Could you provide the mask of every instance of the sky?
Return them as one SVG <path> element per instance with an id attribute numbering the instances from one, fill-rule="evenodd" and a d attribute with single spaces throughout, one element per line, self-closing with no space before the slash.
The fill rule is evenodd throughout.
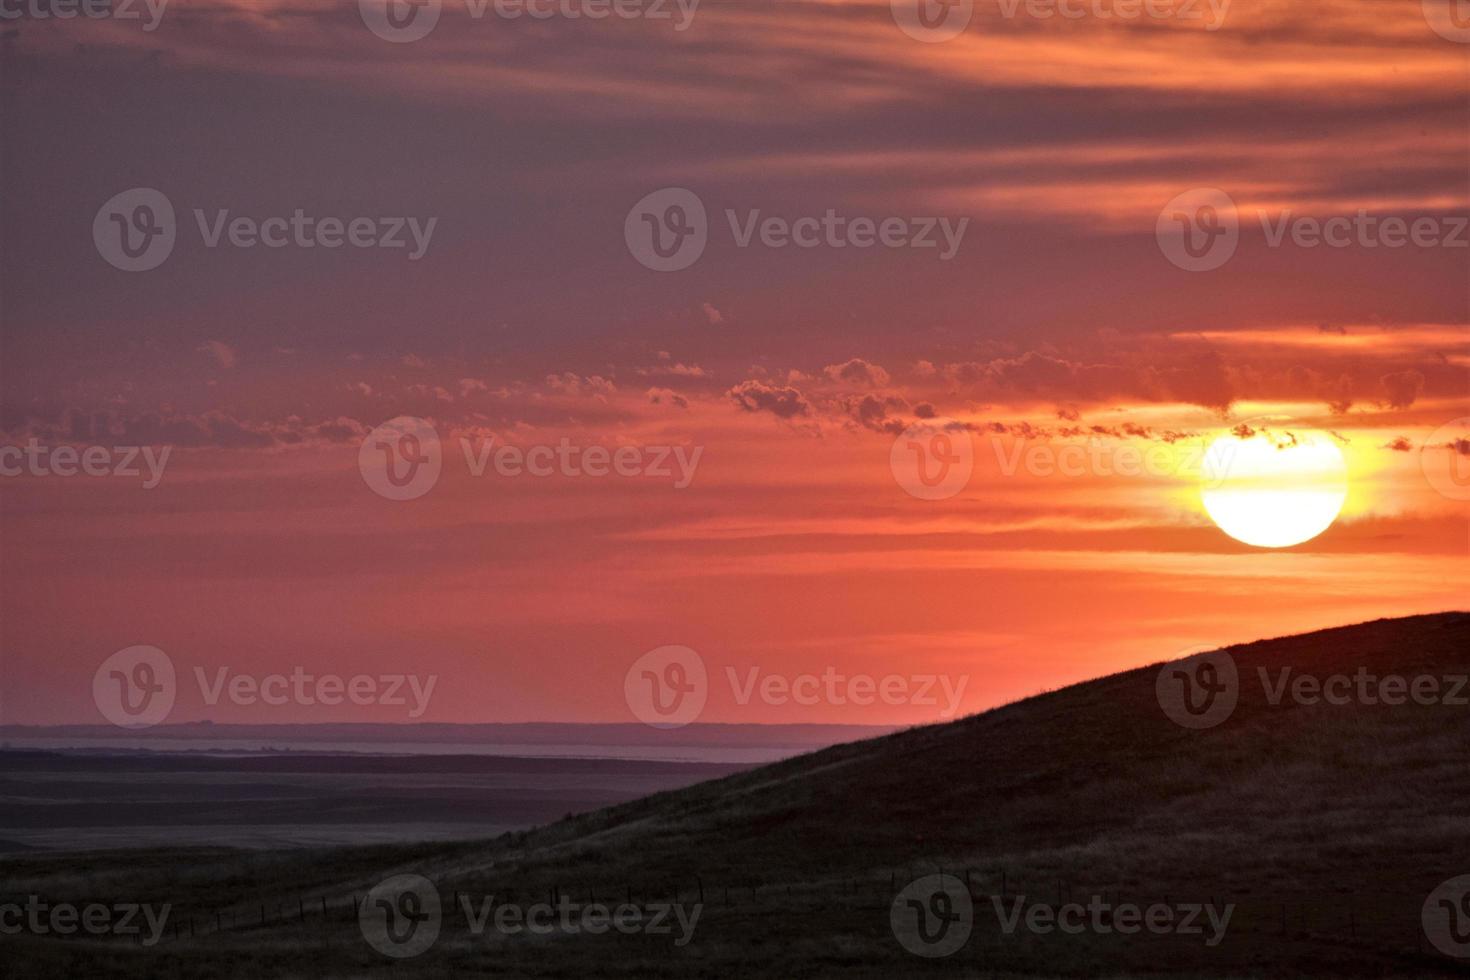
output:
<path id="1" fill-rule="evenodd" d="M 0 447 L 0 645 L 0 723 L 104 723 L 108 657 L 140 645 L 163 651 L 177 675 L 169 722 L 648 721 L 641 679 L 688 680 L 691 650 L 703 675 L 697 721 L 906 724 L 935 721 L 1195 649 L 1391 615 L 1465 608 L 1470 509 L 1470 9 L 1442 0 L 963 1 L 916 12 L 910 0 L 622 0 L 556 0 L 533 17 L 513 1 L 384 7 L 383 0 L 175 0 L 59 19 L 67 0 L 0 0 Z M 1336 449 L 1340 473 L 1281 471 L 1286 496 L 1246 498 L 1247 521 L 1297 521 L 1290 502 L 1333 497 L 1327 530 L 1291 547 L 1258 547 L 1224 532 L 1203 504 L 1205 450 L 1222 436 L 1288 456 L 1310 434 Z M 392 699 L 250 698 L 249 683 L 291 674 L 438 679 L 417 716 Z"/>

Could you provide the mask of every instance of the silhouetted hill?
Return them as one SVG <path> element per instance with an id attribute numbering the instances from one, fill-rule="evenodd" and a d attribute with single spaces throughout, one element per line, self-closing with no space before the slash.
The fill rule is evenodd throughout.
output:
<path id="1" fill-rule="evenodd" d="M 960 720 L 845 745 L 485 842 L 276 855 L 158 852 L 84 859 L 6 858 L 7 897 L 34 892 L 56 898 L 133 895 L 173 901 L 201 934 L 166 938 L 150 951 L 99 941 L 15 939 L 36 971 L 79 975 L 582 976 L 1338 976 L 1464 976 L 1462 963 L 1435 952 L 1422 936 L 1421 909 L 1438 884 L 1470 871 L 1470 708 L 1457 678 L 1470 674 L 1470 614 L 1450 613 L 1370 623 L 1225 648 L 1239 678 L 1235 710 L 1211 727 L 1190 729 L 1170 719 L 1158 695 L 1163 664 L 1102 678 Z M 459 899 L 524 905 L 558 896 L 608 903 L 697 902 L 704 905 L 689 943 L 646 934 L 471 935 Z M 394 962 L 368 946 L 349 905 L 386 877 L 406 872 L 430 878 L 447 908 L 437 943 L 417 958 Z M 1227 928 L 1211 934 L 1032 931 L 1023 923 L 1007 934 L 1000 921 L 1013 909 L 1090 902 L 1232 908 Z M 906 949 L 892 923 L 896 897 L 912 880 L 943 871 L 970 894 L 973 932 L 957 952 L 931 960 Z M 1303 675 L 1327 683 L 1336 705 L 1290 684 Z M 1173 690 L 1175 670 L 1225 683 L 1192 662 L 1169 668 L 1163 688 Z"/>

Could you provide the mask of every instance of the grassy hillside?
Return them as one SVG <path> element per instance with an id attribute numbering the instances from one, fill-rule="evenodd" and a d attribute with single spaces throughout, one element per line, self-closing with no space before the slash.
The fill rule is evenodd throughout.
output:
<path id="1" fill-rule="evenodd" d="M 1451 613 L 1375 622 L 1227 648 L 1239 672 L 1239 704 L 1218 726 L 1192 731 L 1169 720 L 1156 697 L 1157 666 L 1106 677 L 954 722 L 847 745 L 566 820 L 532 832 L 463 844 L 268 854 L 186 850 L 56 857 L 22 853 L 3 859 L 5 901 L 38 894 L 53 900 L 172 902 L 178 932 L 148 949 L 126 939 L 0 937 L 28 975 L 85 976 L 832 976 L 1470 976 L 1470 962 L 1438 954 L 1421 936 L 1421 907 L 1438 884 L 1470 869 L 1470 708 L 1462 704 L 1305 704 L 1288 694 L 1273 706 L 1257 670 L 1311 675 L 1452 676 L 1470 674 L 1470 614 Z M 470 935 L 459 897 L 525 904 L 564 895 L 573 902 L 695 904 L 704 901 L 690 941 L 679 947 L 668 934 Z M 1096 894 L 1108 902 L 1233 905 L 1229 927 L 1214 946 L 1198 935 L 1002 931 L 995 906 L 1086 903 Z M 424 954 L 395 962 L 367 944 L 352 905 L 384 878 L 402 872 L 428 877 L 447 907 L 438 941 Z M 906 950 L 890 925 L 894 896 L 914 879 L 943 870 L 973 897 L 973 933 L 957 953 L 931 960 Z"/>

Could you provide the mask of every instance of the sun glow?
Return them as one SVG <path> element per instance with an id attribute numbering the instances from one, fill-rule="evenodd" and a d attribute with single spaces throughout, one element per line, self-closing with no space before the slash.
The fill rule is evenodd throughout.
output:
<path id="1" fill-rule="evenodd" d="M 1341 450 L 1330 436 L 1308 428 L 1274 428 L 1233 432 L 1217 438 L 1208 449 L 1204 460 L 1201 499 L 1206 512 L 1222 531 L 1240 541 L 1257 547 L 1278 548 L 1304 543 L 1322 533 L 1335 521 L 1347 497 L 1347 463 Z"/>

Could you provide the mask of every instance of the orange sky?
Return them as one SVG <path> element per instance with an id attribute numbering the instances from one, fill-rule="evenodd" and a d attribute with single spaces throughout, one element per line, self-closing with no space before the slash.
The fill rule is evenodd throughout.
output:
<path id="1" fill-rule="evenodd" d="M 1470 528 L 1464 496 L 1427 476 L 1469 458 L 1470 246 L 1272 245 L 1271 224 L 1286 217 L 1427 220 L 1450 232 L 1470 214 L 1470 44 L 1437 35 L 1420 0 L 1234 1 L 1216 30 L 1174 20 L 1040 19 L 981 0 L 965 33 L 939 44 L 909 39 L 881 2 L 704 3 L 687 30 L 642 21 L 477 21 L 453 3 L 425 41 L 389 45 L 365 29 L 354 4 L 173 1 L 154 32 L 112 21 L 23 22 L 5 39 L 3 168 L 27 193 L 6 195 L 4 308 L 0 308 L 0 444 L 174 446 L 158 487 L 120 477 L 0 476 L 0 722 L 99 722 L 90 684 L 103 658 L 134 643 L 165 649 L 182 671 L 432 673 L 440 679 L 425 721 L 632 721 L 622 684 L 634 659 L 666 643 L 698 650 L 714 678 L 701 721 L 907 723 L 940 718 L 935 704 L 740 704 L 726 673 L 964 677 L 963 711 L 1211 645 L 1372 618 L 1465 606 Z M 1348 460 L 1349 494 L 1337 523 L 1309 543 L 1273 552 L 1232 541 L 1203 512 L 1193 460 L 1214 436 L 1261 422 L 1328 431 Z M 206 248 L 191 209 L 241 214 L 430 215 L 439 221 L 427 254 Z M 846 216 L 969 219 L 960 250 L 740 247 L 724 213 L 819 217 L 830 208 Z M 693 478 L 471 475 L 459 441 L 699 449 Z M 100 259 L 88 232 L 103 201 L 133 186 L 158 187 L 180 213 L 179 245 L 156 271 L 122 273 Z M 689 187 L 710 212 L 709 247 L 690 269 L 654 273 L 628 253 L 623 218 L 646 193 Z M 384 500 L 364 482 L 358 449 L 372 427 L 402 414 L 429 421 L 446 447 L 440 480 L 417 500 Z M 1166 201 L 1195 187 L 1225 190 L 1238 210 L 1239 246 L 1222 268 L 1191 273 L 1170 262 L 1154 233 Z M 941 501 L 906 493 L 889 460 L 900 431 L 931 414 L 957 420 L 975 458 L 965 489 Z M 209 705 L 185 689 L 170 721 L 402 721 L 390 708 Z M 1092 452 L 1083 473 L 1027 472 L 1068 445 Z M 1147 453 L 1150 472 L 1119 475 L 1111 464 Z"/>

